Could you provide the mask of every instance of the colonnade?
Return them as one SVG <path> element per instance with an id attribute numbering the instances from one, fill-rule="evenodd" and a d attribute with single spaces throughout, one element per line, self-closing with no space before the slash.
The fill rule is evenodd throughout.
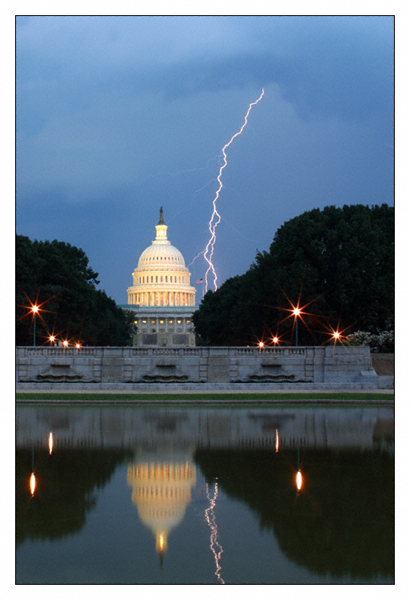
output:
<path id="1" fill-rule="evenodd" d="M 144 306 L 195 306 L 195 294 L 186 292 L 162 291 L 155 292 L 147 291 L 148 292 L 129 293 L 129 304 Z"/>

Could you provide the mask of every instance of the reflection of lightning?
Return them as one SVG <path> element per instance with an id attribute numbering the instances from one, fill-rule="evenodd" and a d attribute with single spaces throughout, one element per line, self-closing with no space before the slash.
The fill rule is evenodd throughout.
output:
<path id="1" fill-rule="evenodd" d="M 253 106 L 257 104 L 260 101 L 264 94 L 264 88 L 262 92 L 259 98 L 254 102 L 250 103 L 248 110 L 245 116 L 244 122 L 239 131 L 234 134 L 230 140 L 222 149 L 224 160 L 220 168 L 218 178 L 219 186 L 213 201 L 213 210 L 211 218 L 209 222 L 209 229 L 211 236 L 209 240 L 204 253 L 204 257 L 208 264 L 208 267 L 205 276 L 205 289 L 208 290 L 208 274 L 211 269 L 214 277 L 214 283 L 215 291 L 217 288 L 217 275 L 212 260 L 215 242 L 216 240 L 216 228 L 219 223 L 221 218 L 216 208 L 216 204 L 223 186 L 221 179 L 223 169 L 227 166 L 227 158 L 225 150 L 229 147 L 235 138 L 241 134 L 247 123 L 248 117 Z"/>
<path id="2" fill-rule="evenodd" d="M 210 547 L 215 559 L 215 563 L 217 568 L 215 574 L 220 582 L 224 584 L 225 582 L 220 575 L 221 567 L 219 563 L 220 558 L 223 552 L 223 548 L 218 541 L 218 534 L 214 511 L 216 500 L 218 493 L 218 483 L 215 481 L 215 485 L 213 498 L 210 498 L 208 488 L 208 484 L 206 484 L 206 492 L 207 498 L 210 503 L 209 507 L 205 512 L 205 517 L 208 524 L 211 530 L 210 543 Z M 215 546 L 220 549 L 217 553 Z"/>

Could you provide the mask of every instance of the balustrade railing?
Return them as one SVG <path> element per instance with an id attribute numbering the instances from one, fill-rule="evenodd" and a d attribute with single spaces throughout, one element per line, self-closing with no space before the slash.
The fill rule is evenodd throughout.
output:
<path id="1" fill-rule="evenodd" d="M 83 347 L 78 349 L 73 347 L 40 347 L 23 346 L 15 348 L 19 357 L 32 356 L 58 357 L 105 356 L 115 356 L 122 355 L 123 357 L 144 356 L 207 356 L 211 355 L 248 356 L 279 356 L 302 355 L 306 353 L 307 347 L 277 347 L 260 349 L 256 347 L 165 347 L 161 348 L 155 347 Z"/>

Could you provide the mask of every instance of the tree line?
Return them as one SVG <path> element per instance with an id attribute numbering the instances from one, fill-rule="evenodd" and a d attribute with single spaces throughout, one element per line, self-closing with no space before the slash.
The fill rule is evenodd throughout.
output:
<path id="1" fill-rule="evenodd" d="M 320 345 L 330 340 L 333 331 L 338 331 L 346 335 L 360 329 L 375 334 L 385 331 L 392 331 L 394 327 L 394 208 L 383 204 L 379 206 L 352 205 L 339 208 L 333 206 L 308 211 L 284 223 L 277 231 L 268 251 L 257 252 L 254 262 L 246 273 L 230 278 L 218 290 L 207 292 L 193 318 L 199 343 L 211 345 L 253 345 L 260 341 L 268 343 L 277 335 L 282 343 L 295 344 L 297 319 L 298 345 Z M 293 308 L 301 309 L 300 317 L 294 317 Z"/>
<path id="2" fill-rule="evenodd" d="M 90 268 L 88 258 L 82 249 L 61 241 L 31 241 L 28 237 L 16 235 L 16 345 L 32 345 L 34 341 L 34 316 L 31 308 L 34 304 L 40 307 L 36 317 L 36 345 L 48 344 L 50 335 L 54 335 L 60 342 L 64 339 L 86 345 L 105 345 L 122 346 L 130 343 L 130 336 L 132 317 L 117 306 L 114 300 L 107 296 L 105 292 L 97 289 L 99 275 Z"/>

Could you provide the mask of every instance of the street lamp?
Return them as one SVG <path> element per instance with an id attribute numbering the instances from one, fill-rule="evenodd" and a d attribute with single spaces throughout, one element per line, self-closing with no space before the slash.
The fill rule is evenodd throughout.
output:
<path id="1" fill-rule="evenodd" d="M 298 307 L 295 307 L 293 311 L 293 315 L 295 316 L 295 332 L 296 342 L 296 346 L 298 346 L 298 318 L 299 316 L 301 311 L 300 310 Z"/>
<path id="2" fill-rule="evenodd" d="M 31 308 L 34 317 L 33 332 L 33 346 L 36 346 L 36 316 L 39 309 L 39 308 L 35 303 Z"/>

